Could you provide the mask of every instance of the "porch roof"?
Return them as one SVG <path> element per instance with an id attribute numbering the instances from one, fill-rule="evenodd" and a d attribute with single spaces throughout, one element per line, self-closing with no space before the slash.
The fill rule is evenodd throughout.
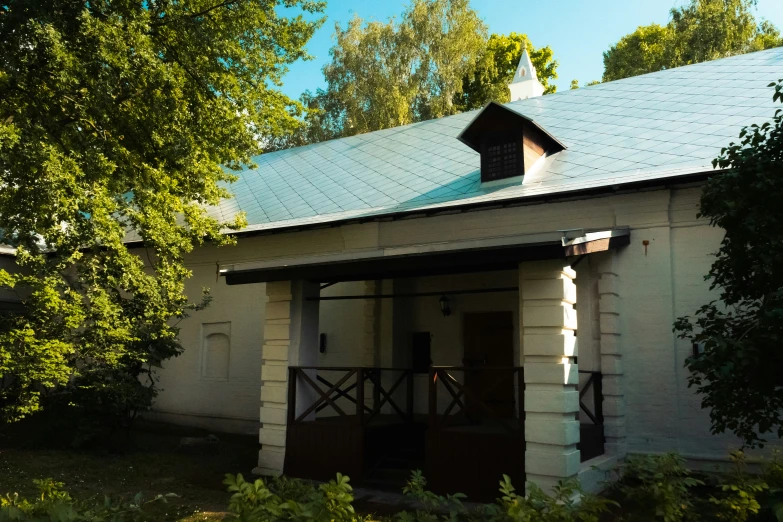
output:
<path id="1" fill-rule="evenodd" d="M 628 244 L 630 240 L 629 230 L 625 227 L 611 230 L 593 232 L 574 237 L 565 231 L 493 239 L 452 242 L 405 247 L 387 248 L 377 250 L 242 263 L 221 267 L 220 273 L 229 285 L 302 279 L 319 282 L 329 282 L 354 281 L 516 269 L 521 262 L 550 259 L 557 259 L 603 251 Z"/>
<path id="2" fill-rule="evenodd" d="M 478 111 L 267 154 L 254 158 L 258 166 L 238 173 L 240 179 L 229 188 L 237 195 L 209 211 L 225 220 L 244 210 L 250 225 L 240 233 L 257 233 L 416 212 L 428 212 L 521 199 L 549 197 L 667 179 L 679 179 L 712 171 L 711 160 L 738 135 L 741 126 L 769 121 L 775 109 L 768 83 L 783 76 L 783 47 L 648 74 L 584 88 L 509 103 L 504 106 L 543 127 L 568 148 L 536 163 L 536 169 L 523 177 L 481 184 L 478 154 L 456 138 Z"/>

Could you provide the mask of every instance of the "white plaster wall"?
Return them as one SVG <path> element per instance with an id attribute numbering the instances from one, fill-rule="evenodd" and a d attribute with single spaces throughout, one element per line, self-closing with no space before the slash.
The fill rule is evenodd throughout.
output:
<path id="1" fill-rule="evenodd" d="M 364 331 L 365 307 L 371 302 L 361 299 L 327 300 L 320 302 L 319 313 L 319 332 L 326 334 L 327 344 L 326 351 L 317 355 L 317 367 L 357 367 L 366 365 L 364 349 Z M 356 282 L 341 282 L 321 290 L 321 297 L 330 297 L 364 295 L 366 283 L 362 281 Z M 355 414 L 356 406 L 345 398 L 334 401 L 347 415 Z M 335 383 L 345 375 L 345 371 L 323 371 L 319 374 L 330 382 Z M 316 414 L 320 417 L 335 416 L 339 413 L 328 406 Z M 355 382 L 354 376 L 342 386 L 347 387 Z M 366 394 L 370 393 L 368 384 L 365 388 Z M 350 393 L 353 398 L 356 394 L 355 390 Z M 299 385 L 308 386 L 304 382 Z M 328 388 L 321 383 L 323 389 Z"/>
<path id="2" fill-rule="evenodd" d="M 367 306 L 377 306 L 378 316 L 375 322 L 375 365 L 383 367 L 406 368 L 410 366 L 410 346 L 414 332 L 431 332 L 431 357 L 435 365 L 462 366 L 463 351 L 462 320 L 464 313 L 477 312 L 510 311 L 514 319 L 514 360 L 518 363 L 518 293 L 514 291 L 449 296 L 451 315 L 444 318 L 440 309 L 439 296 L 390 298 L 378 300 L 349 300 L 321 301 L 320 318 L 320 331 L 327 334 L 327 352 L 318 356 L 318 367 L 345 367 L 364 366 L 368 364 L 363 351 L 363 322 Z M 487 288 L 516 287 L 518 283 L 517 271 L 495 272 L 399 279 L 385 282 L 383 293 L 415 293 Z M 428 410 L 428 374 L 415 374 L 414 379 L 414 413 L 425 414 Z M 342 282 L 322 290 L 322 297 L 365 294 L 366 282 Z M 344 398 L 335 402 L 347 413 L 353 413 L 356 407 Z M 345 372 L 321 372 L 324 377 L 334 384 Z M 383 381 L 387 389 L 395 382 L 398 374 L 385 373 Z M 404 384 L 394 394 L 398 404 L 404 408 Z M 445 389 L 440 389 L 439 403 L 444 410 L 449 401 Z M 336 414 L 330 406 L 319 412 L 319 416 L 332 416 Z M 368 384 L 364 395 L 370 400 L 371 388 Z M 385 413 L 392 413 L 391 408 L 385 408 Z"/>
<path id="3" fill-rule="evenodd" d="M 352 300 L 320 301 L 319 326 L 321 332 L 327 335 L 327 347 L 326 352 L 318 355 L 318 366 L 335 367 L 352 367 L 364 365 L 362 351 L 363 331 L 360 326 L 364 316 L 364 308 L 367 303 L 361 299 Z M 321 297 L 331 297 L 353 295 L 363 295 L 365 291 L 365 281 L 338 283 L 321 291 Z"/>
<path id="4" fill-rule="evenodd" d="M 676 338 L 671 325 L 678 316 L 691 315 L 702 305 L 717 297 L 704 280 L 723 235 L 721 231 L 696 218 L 699 190 L 694 188 L 651 193 L 648 200 L 635 209 L 628 207 L 618 214 L 618 224 L 625 222 L 632 227 L 631 244 L 618 253 L 620 286 L 622 343 L 626 401 L 625 408 L 629 451 L 642 453 L 676 451 L 694 460 L 726 459 L 730 450 L 740 448 L 740 441 L 731 434 L 714 435 L 710 433 L 709 412 L 700 408 L 700 396 L 687 386 L 688 371 L 683 364 L 692 351 L 690 343 Z M 649 240 L 646 250 L 642 243 Z"/>
<path id="5" fill-rule="evenodd" d="M 186 290 L 191 299 L 198 299 L 203 287 L 210 288 L 213 300 L 210 306 L 181 322 L 181 340 L 185 350 L 182 355 L 164 363 L 164 368 L 158 370 L 160 393 L 149 417 L 179 424 L 194 425 L 227 432 L 256 433 L 259 425 L 261 348 L 263 337 L 265 294 L 265 284 L 235 285 L 227 286 L 223 277 L 216 280 L 216 265 L 201 258 L 198 264 L 188 263 L 194 274 L 188 282 Z M 317 357 L 317 366 L 357 366 L 363 364 L 361 351 L 362 331 L 358 326 L 363 316 L 364 301 L 360 300 L 321 301 L 319 323 L 320 333 L 327 334 L 327 351 Z M 231 353 L 229 378 L 225 382 L 202 377 L 203 351 L 202 324 L 231 322 Z M 345 282 L 323 289 L 322 296 L 355 295 L 364 293 L 364 282 Z M 215 253 L 232 255 L 235 248 L 229 248 Z M 335 414 L 328 407 L 321 415 Z M 347 401 L 339 401 L 340 405 L 348 408 Z M 328 378 L 338 374 L 324 374 Z"/>
<path id="6" fill-rule="evenodd" d="M 185 350 L 179 357 L 168 360 L 157 373 L 160 392 L 154 404 L 154 411 L 147 417 L 181 424 L 194 425 L 225 432 L 256 433 L 259 425 L 261 348 L 263 336 L 265 284 L 227 286 L 223 278 L 216 279 L 216 267 L 214 263 L 190 265 L 194 276 L 187 282 L 186 291 L 192 300 L 199 299 L 203 287 L 210 288 L 213 301 L 206 309 L 193 313 L 181 323 L 181 341 Z M 230 322 L 231 336 L 228 379 L 224 380 L 206 378 L 202 375 L 203 353 L 202 324 Z"/>
<path id="7" fill-rule="evenodd" d="M 676 339 L 671 329 L 675 317 L 693 312 L 711 297 L 704 279 L 722 234 L 696 218 L 699 187 L 659 190 L 380 223 L 370 223 L 240 239 L 240 246 L 228 249 L 201 248 L 190 257 L 195 276 L 187 288 L 196 295 L 202 286 L 212 286 L 215 299 L 211 307 L 182 323 L 186 354 L 167 363 L 161 377 L 162 392 L 156 405 L 158 409 L 187 415 L 257 422 L 264 287 L 260 284 L 227 287 L 222 280 L 215 282 L 215 266 L 248 261 L 372 250 L 381 248 L 549 232 L 569 228 L 602 229 L 618 226 L 630 226 L 632 244 L 619 250 L 617 260 L 620 290 L 620 320 L 628 450 L 638 452 L 678 451 L 691 456 L 721 458 L 739 443 L 731 436 L 711 436 L 707 412 L 700 409 L 698 397 L 687 386 L 687 373 L 682 364 L 691 351 L 689 344 Z M 512 292 L 499 294 L 451 296 L 452 317 L 442 317 L 436 297 L 382 300 L 378 347 L 385 343 L 378 358 L 384 365 L 405 366 L 411 332 L 431 331 L 434 364 L 460 365 L 462 357 L 462 312 L 511 310 L 518 319 L 518 295 Z M 328 334 L 327 354 L 319 355 L 318 365 L 364 365 L 360 350 L 351 348 L 362 344 L 364 300 L 321 302 L 320 331 Z M 232 320 L 232 374 L 228 382 L 205 382 L 199 378 L 199 332 L 201 322 Z M 595 278 L 593 261 L 586 258 L 577 268 L 579 369 L 599 370 L 594 295 Z M 417 292 L 489 286 L 517 286 L 518 276 L 513 272 L 419 278 L 384 282 L 384 292 Z M 416 376 L 416 412 L 426 412 L 426 375 Z M 337 284 L 322 294 L 363 293 L 365 282 Z M 388 338 L 393 337 L 393 350 L 388 345 Z M 642 241 L 650 241 L 646 253 Z"/>
<path id="8" fill-rule="evenodd" d="M 407 298 L 399 298 L 395 300 L 394 312 L 396 321 L 394 348 L 399 364 L 408 364 L 409 346 L 414 332 L 431 332 L 431 358 L 434 365 L 463 366 L 462 360 L 464 351 L 462 321 L 465 313 L 480 312 L 511 311 L 514 319 L 514 344 L 515 364 L 519 364 L 519 303 L 518 292 L 509 292 L 487 293 L 448 296 L 451 312 L 450 316 L 444 317 L 440 309 L 439 296 Z M 395 281 L 395 291 L 402 293 L 435 292 L 453 290 L 514 287 L 518 286 L 517 271 L 500 271 L 494 272 L 401 279 Z M 428 412 L 428 374 L 416 374 L 414 378 L 414 413 L 423 414 Z M 441 387 L 438 394 L 439 409 L 443 410 L 451 400 L 446 391 Z M 453 375 L 459 379 L 462 375 Z"/>

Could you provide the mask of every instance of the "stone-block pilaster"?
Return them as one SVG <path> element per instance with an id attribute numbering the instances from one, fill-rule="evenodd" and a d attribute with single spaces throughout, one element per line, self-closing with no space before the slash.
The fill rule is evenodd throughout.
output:
<path id="1" fill-rule="evenodd" d="M 619 280 L 617 266 L 617 252 L 609 251 L 598 256 L 598 277 L 601 371 L 603 378 L 603 406 L 605 441 L 605 452 L 622 458 L 626 451 L 625 398 L 623 388 L 623 368 L 621 342 Z"/>
<path id="2" fill-rule="evenodd" d="M 262 446 L 259 452 L 258 467 L 254 469 L 255 474 L 278 475 L 282 473 L 284 464 L 288 407 L 294 407 L 296 412 L 302 412 L 312 397 L 302 388 L 297 395 L 297 405 L 288 405 L 288 365 L 303 366 L 316 364 L 318 335 L 318 301 L 308 301 L 306 297 L 319 296 L 319 284 L 302 281 L 283 281 L 266 283 L 266 314 L 262 352 L 261 381 L 261 399 L 259 440 Z"/>
<path id="3" fill-rule="evenodd" d="M 577 347 L 575 333 L 577 323 L 574 305 L 576 301 L 575 272 L 562 261 L 531 262 L 519 265 L 520 291 L 520 325 L 522 357 L 525 375 L 525 435 L 526 441 L 525 464 L 527 481 L 548 489 L 561 479 L 575 476 L 580 470 L 580 453 L 577 447 L 580 435 L 577 417 L 579 407 L 578 386 Z"/>

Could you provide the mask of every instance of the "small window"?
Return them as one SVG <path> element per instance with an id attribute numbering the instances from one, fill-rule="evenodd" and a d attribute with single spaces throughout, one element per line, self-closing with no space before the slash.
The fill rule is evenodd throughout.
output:
<path id="1" fill-rule="evenodd" d="M 482 181 L 492 181 L 522 175 L 522 152 L 521 148 L 522 142 L 521 137 L 513 135 L 507 135 L 490 140 L 488 140 L 482 148 L 481 161 L 481 177 Z"/>
<path id="2" fill-rule="evenodd" d="M 428 373 L 430 365 L 432 364 L 431 357 L 431 336 L 429 332 L 417 332 L 413 334 L 411 366 L 414 373 Z"/>

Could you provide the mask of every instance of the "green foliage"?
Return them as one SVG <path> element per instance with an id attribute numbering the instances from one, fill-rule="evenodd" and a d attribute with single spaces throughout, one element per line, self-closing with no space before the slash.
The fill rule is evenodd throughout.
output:
<path id="1" fill-rule="evenodd" d="M 579 87 L 579 82 L 577 79 L 573 79 L 570 84 L 570 90 L 578 89 L 580 86 Z M 600 84 L 602 82 L 597 80 L 593 80 L 588 82 L 584 85 L 587 87 Z"/>
<path id="2" fill-rule="evenodd" d="M 731 431 L 749 446 L 763 445 L 766 432 L 783 437 L 783 353 L 779 348 L 783 340 L 783 236 L 783 220 L 779 208 L 783 190 L 783 112 L 778 108 L 772 121 L 744 128 L 740 134 L 740 142 L 730 144 L 712 164 L 723 171 L 709 179 L 703 190 L 700 203 L 700 215 L 709 219 L 710 224 L 724 230 L 725 234 L 707 277 L 713 290 L 719 291 L 719 299 L 699 308 L 694 317 L 680 317 L 674 326 L 679 336 L 704 347 L 703 353 L 686 361 L 690 373 L 689 382 L 702 396 L 701 407 L 709 409 L 713 433 Z M 773 100 L 783 102 L 783 80 L 769 85 L 775 88 Z"/>
<path id="3" fill-rule="evenodd" d="M 535 48 L 526 35 L 513 32 L 507 35 L 491 34 L 477 62 L 476 70 L 464 78 L 462 91 L 459 95 L 456 104 L 461 112 L 480 108 L 492 101 L 503 103 L 510 101 L 510 94 L 508 86 L 514 75 L 523 51 L 527 50 L 539 80 L 544 87 L 544 95 L 556 92 L 556 86 L 549 82 L 557 78 L 557 61 L 553 59 L 553 51 L 549 46 Z"/>
<path id="4" fill-rule="evenodd" d="M 403 495 L 421 504 L 424 508 L 412 513 L 403 511 L 396 517 L 402 522 L 434 522 L 440 520 L 455 520 L 466 513 L 462 500 L 466 498 L 465 494 L 458 493 L 445 496 L 439 496 L 426 489 L 427 481 L 420 470 L 413 470 L 406 485 L 403 489 Z M 439 517 L 438 513 L 449 513 Z"/>
<path id="5" fill-rule="evenodd" d="M 493 515 L 490 519 L 513 522 L 598 522 L 605 513 L 609 512 L 611 506 L 618 506 L 615 502 L 608 499 L 584 493 L 576 479 L 562 480 L 553 488 L 553 495 L 548 495 L 535 484 L 529 486 L 530 491 L 527 497 L 517 494 L 508 476 L 504 475 L 500 485 L 501 497 L 496 504 L 487 508 L 488 512 Z"/>
<path id="6" fill-rule="evenodd" d="M 66 492 L 62 490 L 64 484 L 49 479 L 33 480 L 39 491 L 39 497 L 33 500 L 22 498 L 15 494 L 7 494 L 0 498 L 0 522 L 22 521 L 37 522 L 150 522 L 155 519 L 144 509 L 152 503 L 166 502 L 166 498 L 174 495 L 160 495 L 151 500 L 145 500 L 141 492 L 129 501 L 115 500 L 105 496 L 101 502 L 92 500 L 84 502 L 76 501 Z"/>
<path id="7" fill-rule="evenodd" d="M 327 87 L 314 93 L 306 91 L 300 99 L 307 111 L 303 128 L 269 142 L 267 149 L 286 148 L 408 124 L 482 107 L 490 101 L 509 102 L 508 84 L 512 79 L 524 48 L 528 53 L 547 94 L 556 88 L 548 82 L 556 77 L 557 64 L 550 47 L 534 48 L 525 34 L 493 35 L 487 37 L 487 27 L 467 0 L 412 0 L 398 20 L 366 22 L 355 16 L 344 28 L 336 25 L 330 62 L 323 69 Z"/>
<path id="8" fill-rule="evenodd" d="M 258 479 L 253 482 L 246 482 L 241 474 L 233 475 L 227 474 L 224 483 L 232 494 L 229 503 L 229 511 L 237 515 L 240 522 L 250 522 L 270 520 L 311 521 L 352 521 L 357 519 L 352 505 L 353 499 L 352 489 L 348 478 L 338 473 L 336 479 L 331 481 L 309 491 L 308 498 L 298 500 L 282 497 L 272 492 L 262 479 Z M 291 487 L 290 481 L 287 485 Z"/>
<path id="9" fill-rule="evenodd" d="M 619 469 L 620 479 L 614 487 L 621 496 L 621 504 L 633 514 L 633 520 L 648 521 L 677 522 L 689 520 L 693 513 L 693 499 L 691 489 L 704 483 L 692 477 L 690 471 L 685 467 L 683 459 L 675 454 L 661 455 L 629 456 Z"/>
<path id="10" fill-rule="evenodd" d="M 778 491 L 783 472 L 783 466 L 776 457 L 764 466 L 762 475 L 749 475 L 746 470 L 746 455 L 741 451 L 731 452 L 730 459 L 734 464 L 732 472 L 727 474 L 704 474 L 701 480 L 696 480 L 684 466 L 683 459 L 674 454 L 659 456 L 629 457 L 624 465 L 619 468 L 620 479 L 613 487 L 613 493 L 622 506 L 627 520 L 652 521 L 718 521 L 744 522 L 750 520 L 772 520 L 765 515 L 777 513 L 777 519 L 783 522 L 783 498 Z"/>
<path id="11" fill-rule="evenodd" d="M 385 23 L 377 21 L 365 22 L 356 15 L 345 28 L 335 26 L 335 45 L 330 49 L 331 61 L 323 70 L 327 87 L 314 95 L 306 91 L 301 101 L 311 110 L 303 133 L 293 138 L 292 144 L 314 142 L 340 136 L 347 136 L 401 125 L 456 113 L 454 98 L 462 91 L 462 78 L 475 70 L 479 54 L 486 44 L 486 26 L 466 0 L 413 0 L 403 13 L 399 22 L 392 19 Z"/>
<path id="12" fill-rule="evenodd" d="M 420 507 L 414 511 L 402 511 L 393 518 L 399 522 L 480 521 L 507 522 L 598 522 L 614 501 L 583 493 L 576 480 L 562 481 L 555 488 L 552 497 L 533 485 L 528 498 L 517 494 L 508 476 L 504 476 L 500 484 L 501 497 L 496 503 L 471 510 L 463 504 L 464 494 L 441 496 L 427 490 L 427 482 L 420 470 L 415 470 L 403 490 L 404 495 Z M 245 481 L 241 475 L 228 475 L 224 482 L 232 494 L 229 509 L 243 522 L 252 522 L 264 520 L 318 520 L 344 522 L 359 520 L 351 505 L 353 499 L 347 477 L 338 474 L 337 479 L 316 488 L 297 479 L 271 479 L 268 484 L 259 479 L 252 483 Z M 300 498 L 294 499 L 282 493 L 293 493 Z"/>
<path id="13" fill-rule="evenodd" d="M 242 214 L 223 223 L 209 215 L 206 208 L 231 195 L 225 186 L 235 178 L 220 166 L 238 169 L 259 151 L 259 139 L 288 132 L 298 125 L 302 107 L 278 91 L 288 64 L 307 55 L 303 47 L 319 23 L 279 15 L 296 8 L 318 13 L 323 4 L 306 0 L 158 1 L 92 1 L 88 2 L 7 0 L 0 11 L 0 225 L 4 243 L 17 247 L 18 274 L 0 270 L 0 287 L 16 294 L 24 304 L 22 313 L 0 318 L 0 416 L 16 420 L 39 409 L 41 392 L 72 384 L 90 391 L 107 390 L 114 394 L 101 403 L 113 410 L 124 394 L 131 404 L 119 408 L 127 411 L 149 400 L 137 390 L 116 391 L 114 383 L 126 385 L 179 351 L 177 319 L 200 306 L 184 297 L 184 282 L 190 275 L 183 258 L 204 240 L 223 245 L 232 241 L 222 231 L 243 226 Z"/>
<path id="14" fill-rule="evenodd" d="M 776 518 L 778 522 L 783 522 L 783 462 L 780 458 L 780 450 L 775 450 L 771 461 L 767 463 L 763 468 L 762 479 L 769 487 L 769 491 L 767 496 L 762 503 L 764 508 L 772 514 Z"/>
<path id="15" fill-rule="evenodd" d="M 640 26 L 632 33 L 621 38 L 619 42 L 604 53 L 604 72 L 602 80 L 605 82 L 638 75 L 673 67 L 672 61 L 668 56 L 668 49 L 672 31 L 668 26 L 661 26 L 657 24 L 652 24 L 648 26 Z"/>
<path id="16" fill-rule="evenodd" d="M 442 496 L 428 490 L 426 480 L 420 471 L 413 471 L 403 492 L 418 508 L 414 511 L 404 511 L 382 520 L 404 522 L 596 522 L 609 520 L 650 521 L 693 521 L 722 520 L 736 522 L 767 519 L 759 518 L 780 508 L 774 489 L 780 487 L 783 467 L 777 456 L 764 466 L 761 477 L 746 474 L 744 453 L 735 452 L 731 457 L 735 464 L 734 472 L 727 475 L 704 475 L 704 481 L 696 480 L 684 466 L 682 459 L 675 455 L 631 457 L 619 469 L 620 479 L 610 491 L 613 499 L 584 493 L 576 479 L 559 481 L 550 494 L 530 483 L 527 496 L 517 492 L 507 475 L 499 482 L 499 497 L 494 503 L 470 508 L 464 504 L 465 494 Z M 257 522 L 271 520 L 349 522 L 378 519 L 357 514 L 352 505 L 354 498 L 348 478 L 339 474 L 330 482 L 322 484 L 282 477 L 248 482 L 240 475 L 227 474 L 224 483 L 230 493 L 229 510 L 238 522 Z M 40 494 L 33 500 L 20 499 L 17 494 L 0 497 L 0 522 L 15 520 L 32 521 L 146 522 L 156 520 L 154 510 L 148 508 L 152 502 L 165 502 L 170 493 L 145 502 L 140 494 L 128 501 L 110 499 L 78 501 L 62 490 L 63 484 L 49 479 L 35 481 Z"/>
<path id="17" fill-rule="evenodd" d="M 780 46 L 783 42 L 779 30 L 772 24 L 764 19 L 758 24 L 752 12 L 757 0 L 691 0 L 686 5 L 670 10 L 670 23 L 665 26 L 654 24 L 639 27 L 632 33 L 625 36 L 616 44 L 604 53 L 604 70 L 603 81 L 609 81 L 674 67 Z"/>
<path id="18" fill-rule="evenodd" d="M 317 487 L 314 483 L 294 478 L 283 476 L 277 477 L 267 477 L 266 484 L 270 491 L 278 496 L 287 500 L 292 500 L 303 503 L 308 501 L 317 494 Z"/>
<path id="19" fill-rule="evenodd" d="M 720 485 L 718 495 L 711 495 L 709 501 L 717 508 L 713 518 L 717 520 L 724 520 L 732 522 L 745 522 L 752 516 L 759 513 L 760 506 L 758 498 L 765 494 L 769 487 L 763 480 L 749 476 L 745 473 L 746 457 L 742 451 L 732 452 L 730 457 L 735 466 L 729 480 Z"/>

